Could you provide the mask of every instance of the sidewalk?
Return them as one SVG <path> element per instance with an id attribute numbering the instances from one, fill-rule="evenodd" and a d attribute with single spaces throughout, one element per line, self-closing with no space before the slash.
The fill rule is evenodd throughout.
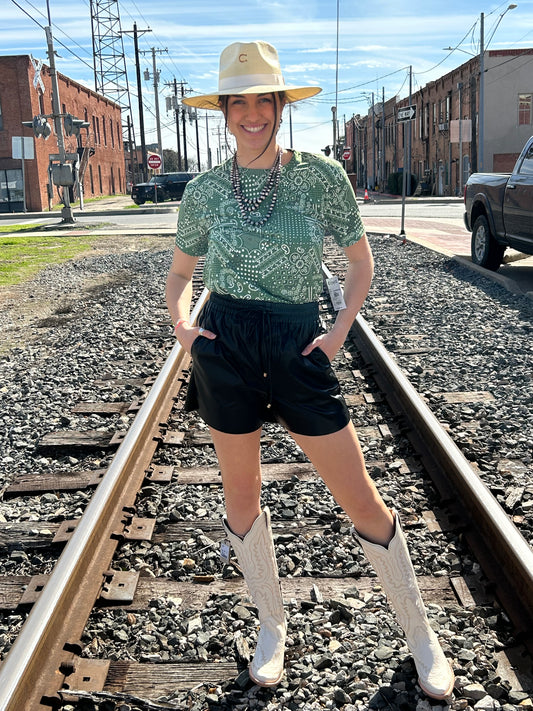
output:
<path id="1" fill-rule="evenodd" d="M 402 200 L 402 196 L 368 190 L 368 200 L 364 199 L 365 190 L 361 188 L 357 188 L 356 195 L 358 202 L 368 203 L 391 204 L 400 204 Z M 451 196 L 406 196 L 405 200 L 407 204 L 451 204 L 463 203 L 463 198 Z"/>
<path id="2" fill-rule="evenodd" d="M 79 202 L 73 206 L 73 213 L 76 218 L 88 213 L 103 216 L 117 214 L 124 214 L 125 209 L 132 213 L 145 214 L 164 212 L 166 213 L 175 211 L 179 204 L 177 201 L 159 203 L 158 205 L 148 202 L 141 206 L 136 206 L 129 195 L 117 195 L 89 201 L 84 203 L 84 209 L 80 211 Z M 369 191 L 369 201 L 364 201 L 364 192 L 359 187 L 356 194 L 358 203 L 401 204 L 401 196 L 397 196 Z M 49 218 L 55 216 L 60 217 L 60 210 L 56 209 L 51 211 L 34 212 L 0 213 L 0 220 L 12 220 L 18 217 L 22 220 Z M 406 203 L 423 203 L 446 204 L 462 202 L 462 198 L 446 197 L 406 197 Z"/>

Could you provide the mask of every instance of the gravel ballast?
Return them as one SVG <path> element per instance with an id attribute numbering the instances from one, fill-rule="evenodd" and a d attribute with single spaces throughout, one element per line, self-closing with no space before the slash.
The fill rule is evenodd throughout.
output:
<path id="1" fill-rule="evenodd" d="M 448 431 L 528 541 L 533 544 L 533 496 L 531 449 L 533 422 L 531 300 L 512 293 L 449 258 L 391 236 L 370 235 L 376 266 L 372 288 L 362 312 Z M 81 401 L 120 402 L 142 396 L 141 381 L 162 363 L 173 337 L 163 305 L 164 283 L 171 256 L 170 250 L 151 249 L 85 258 L 45 270 L 31 284 L 24 301 L 56 305 L 36 317 L 20 316 L 16 299 L 4 301 L 4 324 L 10 346 L 0 354 L 1 454 L 0 487 L 4 488 L 19 474 L 77 471 L 108 466 L 112 453 L 44 453 L 38 446 L 44 435 L 55 430 L 126 430 L 134 415 L 76 415 L 71 408 Z M 249 685 L 245 676 L 218 688 L 203 687 L 167 697 L 170 707 L 198 710 L 255 709 L 416 709 L 445 708 L 445 704 L 427 700 L 418 688 L 411 656 L 378 586 L 364 595 L 354 589 L 341 599 L 313 601 L 286 600 L 289 628 L 286 678 L 274 692 Z M 94 612 L 84 636 L 85 655 L 113 659 L 128 658 L 154 663 L 235 659 L 245 662 L 246 639 L 252 651 L 257 629 L 253 608 L 230 596 L 217 596 L 202 611 L 184 610 L 175 600 L 155 599 L 148 610 L 129 615 L 120 609 Z M 373 574 L 330 495 L 320 482 L 265 482 L 262 502 L 270 506 L 275 520 L 296 523 L 310 517 L 324 522 L 325 532 L 309 541 L 304 535 L 281 536 L 277 548 L 281 576 L 315 576 L 327 569 L 359 577 Z M 496 655 L 509 641 L 505 616 L 486 607 L 441 609 L 435 605 L 428 610 L 459 677 L 453 709 L 519 709 L 527 694 L 511 689 L 496 670 Z M 146 575 L 185 580 L 194 572 L 233 577 L 237 572 L 219 561 L 216 542 L 195 529 L 186 545 L 126 543 L 121 547 L 115 567 L 140 569 Z M 387 464 L 371 472 L 386 500 L 397 506 L 408 523 L 434 504 L 433 494 L 413 476 L 401 481 L 394 462 L 410 453 L 408 443 L 367 443 L 363 447 L 367 461 L 382 460 Z M 188 486 L 186 496 L 176 483 L 161 491 L 147 487 L 140 498 L 138 515 L 157 516 L 158 525 L 223 515 L 220 488 Z M 0 523 L 43 521 L 58 522 L 80 516 L 91 494 L 87 490 L 0 501 Z M 421 575 L 477 574 L 479 570 L 452 536 L 443 542 L 418 529 L 414 566 Z M 47 553 L 9 550 L 2 557 L 0 575 L 48 573 L 55 559 Z M 161 451 L 160 462 L 183 467 L 217 463 L 210 447 L 187 447 L 181 453 Z M 277 442 L 264 445 L 264 455 L 274 461 L 303 461 L 303 455 L 275 425 L 264 429 Z M 23 616 L 0 615 L 0 652 L 8 649 Z M 448 393 L 484 393 L 479 398 L 455 403 Z M 382 419 L 379 406 L 366 419 L 362 424 L 374 424 Z M 197 426 L 194 414 L 176 425 Z M 100 709 L 113 709 L 112 700 L 100 703 Z"/>

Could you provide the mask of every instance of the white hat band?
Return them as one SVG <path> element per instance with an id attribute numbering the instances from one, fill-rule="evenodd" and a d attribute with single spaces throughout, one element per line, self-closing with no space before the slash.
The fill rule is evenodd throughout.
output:
<path id="1" fill-rule="evenodd" d="M 312 86 L 290 86 L 285 84 L 282 74 L 276 49 L 271 45 L 261 40 L 248 43 L 237 42 L 225 48 L 220 57 L 218 92 L 183 98 L 182 103 L 196 108 L 225 110 L 225 105 L 220 103 L 220 97 L 235 94 L 265 94 L 273 92 L 284 92 L 284 103 L 292 103 L 315 95 L 321 91 L 320 87 Z"/>
<path id="2" fill-rule="evenodd" d="M 219 91 L 227 91 L 232 89 L 243 88 L 243 85 L 247 87 L 262 86 L 283 86 L 284 84 L 282 75 L 277 74 L 248 74 L 241 76 L 234 76 L 226 78 L 220 78 L 219 83 Z"/>

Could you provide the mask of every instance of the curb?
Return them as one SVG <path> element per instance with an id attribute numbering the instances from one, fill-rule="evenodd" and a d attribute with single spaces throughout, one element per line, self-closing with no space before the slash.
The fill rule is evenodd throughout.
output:
<path id="1" fill-rule="evenodd" d="M 452 260 L 490 280 L 498 283 L 511 293 L 517 295 L 526 297 L 533 300 L 533 291 L 524 291 L 510 278 L 495 272 L 489 271 L 472 262 L 471 260 L 457 255 L 453 255 Z"/>
<path id="2" fill-rule="evenodd" d="M 113 216 L 123 216 L 129 214 L 154 214 L 178 212 L 176 207 L 154 207 L 150 208 L 141 208 L 136 210 L 132 213 L 126 208 L 116 209 L 98 210 L 78 211 L 72 213 L 75 218 L 94 216 L 100 217 Z M 0 213 L 0 220 L 13 220 L 15 219 L 28 220 L 49 219 L 57 216 L 59 221 L 61 221 L 61 212 L 37 212 L 15 213 Z"/>

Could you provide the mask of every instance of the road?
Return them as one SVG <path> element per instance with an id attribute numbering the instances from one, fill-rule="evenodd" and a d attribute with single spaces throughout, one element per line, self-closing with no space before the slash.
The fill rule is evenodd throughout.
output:
<path id="1" fill-rule="evenodd" d="M 456 199 L 423 199 L 406 202 L 402 234 L 402 206 L 400 200 L 382 199 L 378 197 L 367 202 L 358 197 L 362 216 L 367 232 L 389 233 L 403 236 L 407 239 L 461 260 L 470 265 L 470 233 L 466 231 L 463 221 L 463 201 Z M 85 234 L 88 226 L 92 226 L 116 232 L 143 232 L 147 234 L 175 232 L 178 202 L 166 202 L 155 207 L 150 202 L 137 209 L 128 196 L 120 196 L 88 204 L 83 212 L 75 208 L 76 222 L 72 227 L 60 226 L 60 213 L 42 213 L 38 215 L 0 215 L 0 225 L 21 224 L 58 225 L 63 233 L 67 232 L 74 233 L 81 228 Z M 486 276 L 500 282 L 510 290 L 533 294 L 533 258 L 508 250 L 506 257 L 510 262 L 501 266 L 496 274 L 481 270 Z"/>
<path id="2" fill-rule="evenodd" d="M 122 196 L 106 202 L 89 203 L 83 213 L 75 209 L 77 224 L 72 228 L 98 225 L 113 229 L 143 229 L 153 232 L 159 230 L 175 230 L 177 215 L 176 210 L 179 203 L 167 202 L 155 208 L 150 202 L 139 208 L 123 209 L 134 205 L 129 198 Z M 407 236 L 422 236 L 435 231 L 450 239 L 453 235 L 454 240 L 449 243 L 450 253 L 469 254 L 469 235 L 464 228 L 462 217 L 462 202 L 454 201 L 447 203 L 415 203 L 406 205 L 404 228 Z M 401 203 L 379 202 L 366 203 L 360 199 L 360 209 L 367 231 L 389 232 L 399 234 L 401 227 Z M 6 226 L 12 224 L 33 224 L 52 226 L 60 223 L 60 214 L 56 213 L 42 213 L 38 216 L 17 214 L 12 216 L 2 215 L 0 224 Z M 442 246 L 446 247 L 445 240 Z"/>

